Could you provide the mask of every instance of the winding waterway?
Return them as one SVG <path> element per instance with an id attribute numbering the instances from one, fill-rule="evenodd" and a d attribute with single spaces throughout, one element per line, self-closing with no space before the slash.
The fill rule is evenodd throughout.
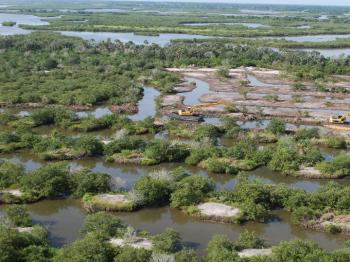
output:
<path id="1" fill-rule="evenodd" d="M 168 43 L 173 39 L 194 39 L 192 38 L 201 39 L 212 38 L 212 36 L 180 34 L 159 34 L 159 36 L 149 36 L 135 35 L 132 33 L 123 33 L 101 32 L 85 32 L 65 31 L 61 31 L 62 34 L 69 36 L 75 36 L 80 37 L 86 40 L 94 39 L 96 41 L 105 41 L 109 38 L 113 41 L 118 39 L 124 43 L 131 41 L 139 45 L 143 44 L 146 39 L 150 43 L 155 43 L 163 46 Z M 55 19 L 55 17 L 46 17 L 48 18 L 19 14 L 9 14 L 1 13 L 0 18 L 0 22 L 11 21 L 17 22 L 17 25 L 10 27 L 0 26 L 0 35 L 27 34 L 31 33 L 33 30 L 24 30 L 18 27 L 19 24 L 34 25 L 46 25 L 50 24 L 40 19 Z M 302 42 L 309 41 L 313 42 L 332 41 L 338 38 L 349 38 L 350 35 L 311 35 L 307 36 L 279 37 L 267 37 L 251 38 L 254 39 L 284 39 L 293 41 Z M 307 51 L 317 51 L 326 56 L 335 56 L 343 53 L 346 55 L 350 55 L 350 48 L 332 49 L 322 49 L 319 48 L 315 49 L 300 49 Z M 254 27 L 260 26 L 259 24 L 251 23 L 237 23 Z M 95 9 L 102 11 L 104 9 Z"/>
<path id="2" fill-rule="evenodd" d="M 328 250 L 341 248 L 343 242 L 350 238 L 347 236 L 320 232 L 312 230 L 305 230 L 292 224 L 290 220 L 290 213 L 282 210 L 272 211 L 270 220 L 266 223 L 247 222 L 240 225 L 230 225 L 199 221 L 192 218 L 177 209 L 172 209 L 168 207 L 160 207 L 156 208 L 146 208 L 130 213 L 114 213 L 114 215 L 120 217 L 137 229 L 149 231 L 152 235 L 160 233 L 169 226 L 180 232 L 183 245 L 196 248 L 200 255 L 204 255 L 204 248 L 214 234 L 226 234 L 232 241 L 245 229 L 256 231 L 259 236 L 268 238 L 272 245 L 278 245 L 281 240 L 288 240 L 298 237 L 305 240 L 313 239 Z M 76 232 L 80 229 L 86 216 L 80 199 L 65 198 L 61 199 L 47 199 L 29 205 L 30 212 L 33 216 L 34 224 L 50 225 L 50 231 L 49 238 L 55 247 L 71 243 L 77 238 Z M 126 187 L 131 188 L 135 182 L 142 174 L 146 174 L 156 168 L 162 168 L 173 169 L 182 165 L 191 176 L 197 173 L 214 179 L 218 188 L 224 187 L 231 188 L 236 184 L 235 175 L 212 173 L 182 162 L 165 163 L 155 166 L 143 166 L 123 165 L 111 163 L 104 163 L 101 158 L 90 157 L 68 162 L 88 167 L 96 171 L 105 172 L 115 177 L 120 177 L 126 180 Z M 257 178 L 269 183 L 278 184 L 283 183 L 291 187 L 299 187 L 311 192 L 315 191 L 319 186 L 327 184 L 328 180 L 303 180 L 285 176 L 278 172 L 271 171 L 265 167 L 261 167 L 255 170 L 248 172 L 250 179 Z M 121 40 L 125 42 L 131 41 L 143 43 L 144 39 L 163 45 L 171 39 L 184 38 L 184 35 L 168 34 L 163 34 L 159 37 L 134 36 L 134 34 L 110 33 L 72 32 L 62 32 L 66 35 L 74 35 L 89 39 L 93 38 L 97 41 L 109 38 Z M 166 117 L 156 111 L 153 98 L 160 93 L 153 88 L 145 86 L 144 98 L 138 103 L 139 113 L 129 117 L 136 121 L 150 115 L 156 118 L 166 119 Z M 40 166 L 50 162 L 38 159 L 27 148 L 10 154 L 2 154 L 1 159 L 11 161 L 18 161 L 24 163 L 27 171 L 39 168 Z M 199 95 L 210 92 L 208 84 L 200 80 L 187 77 L 187 81 L 195 81 L 198 85 L 192 92 L 180 94 L 185 96 L 185 104 L 197 104 Z M 0 21 L 11 21 L 15 20 L 18 24 L 23 23 L 30 24 L 44 24 L 38 17 L 24 15 L 6 14 L 1 14 Z M 13 34 L 30 33 L 31 31 L 23 30 L 17 26 L 8 28 L 0 27 L 0 34 Z M 327 162 L 343 150 L 321 148 L 321 151 Z M 107 104 L 93 108 L 90 112 L 98 117 L 110 112 Z M 148 140 L 156 138 L 175 139 L 165 132 L 157 135 L 148 134 L 140 136 Z M 110 130 L 94 131 L 90 134 L 103 137 L 110 137 L 114 131 Z M 256 125 L 265 126 L 269 121 L 256 121 L 252 123 L 239 123 L 246 127 Z M 222 138 L 219 144 L 232 146 L 233 140 Z M 37 127 L 37 131 L 46 133 L 56 127 Z M 59 129 L 66 135 L 78 136 L 80 133 Z M 349 186 L 350 179 L 339 179 L 338 183 Z M 218 122 L 218 118 L 207 118 L 206 122 Z M 200 38 L 201 36 L 187 35 L 188 38 Z M 258 81 L 249 75 L 250 82 Z M 181 142 L 189 143 L 188 139 L 180 139 Z M 6 205 L 1 205 L 0 210 L 4 209 Z M 2 125 L 0 129 L 9 129 Z M 87 113 L 79 113 L 81 117 Z M 24 110 L 20 114 L 26 114 Z M 260 83 L 254 82 L 255 85 Z"/>

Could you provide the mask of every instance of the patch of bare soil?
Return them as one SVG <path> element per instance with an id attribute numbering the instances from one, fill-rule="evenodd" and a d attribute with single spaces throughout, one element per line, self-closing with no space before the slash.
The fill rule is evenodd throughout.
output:
<path id="1" fill-rule="evenodd" d="M 241 95 L 225 94 L 213 94 L 209 93 L 201 96 L 198 100 L 202 103 L 210 103 L 214 102 L 223 101 L 227 103 L 232 104 L 243 106 L 247 106 L 280 107 L 290 108 L 309 109 L 314 109 L 337 110 L 345 110 L 348 108 L 350 111 L 350 107 L 347 100 L 337 100 L 336 103 L 329 104 L 330 101 L 325 99 L 314 99 L 304 98 L 305 102 L 296 103 L 292 103 L 292 100 L 289 98 L 279 97 L 276 102 L 267 101 L 262 99 L 262 96 L 255 96 L 247 94 L 247 99 L 243 100 Z"/>
<path id="2" fill-rule="evenodd" d="M 216 75 L 217 69 L 209 68 L 168 68 L 167 70 L 171 72 L 178 72 L 185 76 L 196 78 L 209 84 L 210 86 L 210 91 L 219 92 L 236 92 L 238 93 L 246 89 L 249 93 L 266 94 L 294 95 L 303 96 L 328 97 L 335 97 L 342 98 L 346 97 L 350 98 L 349 94 L 318 92 L 313 91 L 310 87 L 303 91 L 294 92 L 290 86 L 292 83 L 288 81 L 279 79 L 278 75 L 282 72 L 278 70 L 264 69 L 257 69 L 253 67 L 242 67 L 244 66 L 238 68 L 229 70 L 231 78 L 223 78 Z M 271 86 L 253 86 L 250 84 L 245 87 L 239 87 L 239 80 L 247 80 L 246 74 L 254 74 L 258 81 L 267 84 L 271 84 Z M 327 87 L 338 86 L 342 86 L 350 88 L 350 83 L 342 81 L 337 83 L 324 83 Z M 305 82 L 304 84 L 312 87 L 313 83 Z M 280 85 L 282 86 L 275 86 Z"/>
<path id="3" fill-rule="evenodd" d="M 210 86 L 210 91 L 225 92 L 231 92 L 230 90 L 232 86 L 238 87 L 240 81 L 242 80 L 247 81 L 247 76 L 243 73 L 230 70 L 229 71 L 230 78 L 225 78 L 217 76 L 216 73 L 219 69 L 208 69 L 204 68 L 200 69 L 194 69 L 188 68 L 190 69 L 167 68 L 168 71 L 176 72 L 180 72 L 182 75 L 195 78 L 207 82 Z"/>
<path id="4" fill-rule="evenodd" d="M 271 253 L 271 249 L 244 249 L 239 252 L 238 251 L 238 256 L 241 257 L 245 257 L 260 256 L 265 255 L 269 256 Z"/>
<path id="5" fill-rule="evenodd" d="M 16 227 L 12 229 L 18 230 L 20 233 L 26 232 L 27 233 L 31 233 L 31 230 L 34 228 L 32 227 Z"/>
<path id="6" fill-rule="evenodd" d="M 109 108 L 111 112 L 121 114 L 134 114 L 138 113 L 138 108 L 136 106 L 126 103 L 128 104 L 117 105 L 113 105 Z"/>
<path id="7" fill-rule="evenodd" d="M 187 80 L 183 79 L 181 79 L 181 83 L 176 85 L 175 85 L 173 89 L 175 93 L 191 92 L 192 90 L 196 88 L 196 85 L 193 84 L 189 84 Z"/>
<path id="8" fill-rule="evenodd" d="M 95 198 L 100 201 L 104 203 L 114 204 L 120 202 L 125 202 L 123 203 L 131 202 L 130 200 L 126 199 L 127 198 L 123 195 L 116 195 L 106 194 L 102 194 L 95 197 Z"/>
<path id="9" fill-rule="evenodd" d="M 11 193 L 9 194 L 16 196 L 20 196 L 24 194 L 20 191 L 16 189 L 17 190 L 12 189 L 10 190 L 2 190 L 1 193 Z"/>
<path id="10" fill-rule="evenodd" d="M 334 178 L 341 178 L 338 176 L 331 177 L 327 176 L 326 177 L 322 175 L 320 171 L 312 167 L 306 167 L 300 170 L 299 171 L 297 177 L 300 178 L 306 178 L 310 179 L 310 178 L 314 179 L 318 179 L 327 178 L 325 179 Z"/>
<path id="11" fill-rule="evenodd" d="M 161 108 L 159 109 L 158 110 L 164 114 L 168 115 L 172 113 L 171 112 L 183 109 L 185 109 L 187 106 L 183 104 L 184 96 L 176 95 L 159 95 L 161 96 L 157 96 L 162 99 Z"/>
<path id="12" fill-rule="evenodd" d="M 130 245 L 134 247 L 135 248 L 144 248 L 148 250 L 151 250 L 153 247 L 152 240 L 147 238 L 137 238 L 137 241 L 134 243 L 124 243 L 124 240 L 122 239 L 112 238 L 108 241 L 113 245 L 122 246 L 122 247 L 126 245 Z"/>
<path id="13" fill-rule="evenodd" d="M 204 203 L 197 205 L 197 207 L 200 211 L 202 213 L 209 216 L 213 215 L 217 216 L 226 217 L 236 216 L 235 215 L 239 214 L 240 210 L 238 208 L 234 208 L 223 204 L 210 202 L 206 202 L 208 203 Z"/>

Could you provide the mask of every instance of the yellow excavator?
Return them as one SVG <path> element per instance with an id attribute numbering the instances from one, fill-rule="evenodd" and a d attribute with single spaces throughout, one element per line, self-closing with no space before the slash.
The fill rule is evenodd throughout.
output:
<path id="1" fill-rule="evenodd" d="M 329 121 L 327 122 L 322 123 L 323 126 L 329 128 L 339 130 L 350 130 L 350 124 L 349 122 L 345 122 L 346 117 L 350 116 L 350 113 L 347 113 L 342 116 L 340 116 L 330 117 Z"/>
<path id="2" fill-rule="evenodd" d="M 347 118 L 346 117 L 350 116 L 350 113 L 347 113 L 342 116 L 334 117 L 330 117 L 330 118 L 329 122 L 332 123 L 344 124 L 345 122 L 343 121 Z"/>
<path id="3" fill-rule="evenodd" d="M 188 107 L 188 108 L 184 110 L 180 110 L 177 112 L 172 112 L 170 116 L 170 119 L 182 120 L 189 121 L 202 121 L 204 116 L 203 114 L 198 114 L 194 113 L 197 108 L 208 107 L 218 105 L 224 105 L 234 110 L 234 111 L 238 111 L 235 107 L 228 104 L 222 101 L 217 102 L 208 104 L 204 104 L 196 105 L 192 107 Z"/>

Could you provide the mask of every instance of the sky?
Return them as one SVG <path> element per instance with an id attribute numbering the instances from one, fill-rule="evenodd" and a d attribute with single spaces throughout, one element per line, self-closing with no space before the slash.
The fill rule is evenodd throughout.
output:
<path id="1" fill-rule="evenodd" d="M 334 1 L 327 0 L 218 0 L 212 1 L 214 0 L 140 0 L 142 1 L 146 1 L 167 2 L 195 2 L 216 3 L 236 3 L 257 4 L 288 4 L 301 5 L 299 4 L 306 5 L 327 5 L 350 6 L 350 0 L 332 0 Z"/>

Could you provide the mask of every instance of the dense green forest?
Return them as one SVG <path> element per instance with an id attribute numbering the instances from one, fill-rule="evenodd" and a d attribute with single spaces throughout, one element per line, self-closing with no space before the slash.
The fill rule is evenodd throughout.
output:
<path id="1" fill-rule="evenodd" d="M 350 75 L 350 56 L 324 57 L 317 52 L 291 51 L 286 48 L 350 47 L 349 38 L 326 42 L 304 42 L 264 39 L 246 39 L 242 37 L 281 37 L 293 35 L 348 34 L 350 7 L 200 3 L 169 3 L 121 1 L 100 1 L 97 7 L 93 1 L 38 1 L 28 6 L 28 1 L 17 0 L 1 10 L 19 8 L 18 14 L 30 14 L 42 17 L 64 16 L 56 19 L 44 19 L 51 24 L 43 26 L 20 25 L 21 28 L 39 30 L 27 35 L 0 36 L 0 150 L 3 156 L 29 154 L 47 163 L 33 169 L 27 169 L 24 163 L 0 160 L 0 203 L 4 208 L 0 215 L 0 262 L 73 261 L 129 262 L 277 262 L 283 261 L 342 262 L 350 261 L 350 241 L 345 241 L 342 249 L 327 251 L 313 241 L 306 241 L 296 238 L 272 247 L 265 238 L 259 238 L 255 232 L 242 231 L 238 238 L 232 243 L 226 235 L 214 235 L 207 245 L 205 256 L 200 258 L 191 243 L 182 243 L 180 233 L 170 228 L 157 235 L 134 229 L 118 216 L 106 212 L 149 210 L 159 207 L 170 207 L 194 219 L 232 224 L 267 223 L 280 219 L 271 212 L 278 209 L 290 214 L 293 226 L 336 234 L 349 234 L 350 229 L 335 222 L 350 220 L 350 187 L 331 181 L 310 192 L 301 188 L 268 183 L 261 179 L 252 179 L 250 171 L 262 167 L 278 176 L 285 176 L 297 182 L 301 179 L 338 179 L 350 176 L 350 154 L 339 151 L 349 149 L 349 140 L 345 135 L 316 127 L 290 130 L 284 120 L 266 117 L 269 122 L 264 129 L 242 128 L 233 116 L 222 116 L 217 124 L 187 125 L 176 120 L 160 121 L 150 116 L 136 122 L 124 115 L 111 114 L 95 117 L 91 114 L 82 117 L 77 114 L 78 109 L 88 110 L 105 102 L 111 105 L 137 107 L 145 92 L 144 85 L 150 85 L 163 94 L 173 94 L 184 76 L 169 72 L 168 68 L 217 68 L 216 76 L 222 83 L 229 79 L 229 69 L 242 66 L 282 70 L 279 79 L 291 81 L 291 90 L 296 93 L 305 90 L 304 82 L 312 82 L 311 92 L 335 92 L 339 96 L 350 92 L 344 87 L 331 87 L 330 82 L 340 81 L 340 75 Z M 26 204 L 52 199 L 58 196 L 82 199 L 78 201 L 89 214 L 78 232 L 79 237 L 74 243 L 58 248 L 52 246 L 48 225 L 36 225 Z M 157 35 L 161 33 L 176 33 L 213 36 L 218 38 L 175 40 L 163 46 L 146 42 L 142 44 L 109 39 L 100 42 L 65 36 L 49 30 L 107 32 L 133 32 L 138 35 Z M 80 159 L 89 161 L 93 158 L 106 166 L 122 166 L 128 171 L 127 165 L 154 166 L 154 170 L 143 173 L 127 188 L 121 178 L 83 166 L 78 166 L 68 161 Z M 228 217 L 209 217 L 200 211 L 197 204 L 215 203 L 238 209 L 238 214 Z M 221 176 L 225 175 L 236 182 L 229 188 L 220 188 L 214 179 L 198 174 L 189 175 L 181 165 Z M 270 256 L 239 257 L 239 253 L 244 249 L 271 249 Z M 98 203 L 98 196 L 123 196 L 127 203 Z M 130 244 L 136 244 L 139 237 L 152 241 L 153 249 L 135 248 Z M 112 13 L 84 12 L 88 8 L 118 8 L 124 11 Z M 252 119 L 264 119 L 264 108 L 249 108 Z M 215 25 L 210 23 L 259 23 L 265 27 L 249 28 L 243 25 Z M 338 149 L 331 159 L 326 159 L 319 147 Z M 17 115 L 12 108 L 30 108 L 28 115 Z M 267 94 L 261 100 L 277 102 L 278 94 Z M 149 133 L 170 136 L 169 140 L 143 136 Z M 107 129 L 109 136 L 93 135 L 88 132 Z M 155 98 L 156 109 L 164 109 L 161 95 Z M 310 117 L 308 111 L 298 111 L 298 118 Z M 304 98 L 292 95 L 292 103 L 302 102 Z M 170 167 L 175 161 L 178 168 L 156 169 L 166 164 Z M 114 239 L 121 239 L 125 247 L 112 244 Z M 210 25 L 191 26 L 186 23 L 208 23 Z M 246 101 L 248 91 L 244 89 L 240 93 Z M 276 52 L 267 46 L 284 48 Z M 244 105 L 240 111 L 245 114 L 249 111 Z M 240 80 L 242 89 L 249 82 Z M 319 19 L 320 15 L 328 15 L 328 19 Z M 238 14 L 243 16 L 227 16 L 221 14 Z M 226 106 L 223 115 L 231 111 Z M 178 138 L 185 138 L 187 142 L 179 142 Z M 230 142 L 221 145 L 222 138 Z"/>
<path id="2" fill-rule="evenodd" d="M 135 8 L 138 10 L 174 10 L 178 11 L 217 12 L 225 11 L 231 13 L 240 12 L 239 10 L 265 11 L 286 12 L 321 13 L 333 14 L 334 15 L 339 15 L 350 12 L 350 8 L 347 6 L 326 6 L 304 5 L 288 5 L 266 4 L 227 3 L 198 3 L 170 2 L 160 3 L 152 1 L 147 2 L 147 1 L 99 1 L 100 6 L 96 5 L 93 1 L 81 0 L 73 2 L 66 0 L 61 1 L 37 1 L 36 3 L 32 3 L 33 9 L 41 9 L 48 8 L 59 9 L 68 8 L 74 10 L 83 10 L 86 8 L 112 8 L 110 9 L 116 8 L 127 9 L 131 10 Z M 27 1 L 17 0 L 10 3 L 17 6 L 21 9 L 28 9 L 28 5 Z M 14 8 L 12 7 L 5 7 L 5 9 Z"/>
<path id="3" fill-rule="evenodd" d="M 32 26 L 34 25 L 20 25 L 24 29 L 47 30 L 79 31 L 108 32 L 168 33 L 191 34 L 226 37 L 245 37 L 268 36 L 307 35 L 326 34 L 348 34 L 348 27 L 349 19 L 346 17 L 333 17 L 330 19 L 320 20 L 314 17 L 294 16 L 279 17 L 271 16 L 227 16 L 208 14 L 203 18 L 203 14 L 168 14 L 129 12 L 117 12 L 115 13 L 92 13 L 70 14 L 58 19 L 49 19 L 50 25 Z M 197 26 L 183 25 L 190 23 L 260 23 L 271 27 L 261 27 L 251 28 L 240 25 L 213 25 Z M 89 20 L 84 23 L 71 23 L 70 21 L 74 20 L 78 17 L 80 21 L 81 18 Z M 307 24 L 312 28 L 296 28 Z"/>
<path id="4" fill-rule="evenodd" d="M 74 37 L 65 37 L 58 33 L 36 32 L 29 35 L 4 36 L 0 38 L 0 48 L 5 51 L 0 54 L 0 77 L 2 84 L 0 88 L 1 99 L 3 104 L 15 104 L 33 102 L 47 104 L 82 105 L 92 105 L 98 102 L 107 100 L 112 104 L 120 104 L 127 103 L 136 104 L 142 96 L 143 87 L 135 81 L 151 83 L 163 91 L 171 92 L 174 85 L 179 82 L 179 77 L 163 71 L 167 67 L 180 67 L 194 64 L 199 67 L 218 67 L 224 65 L 230 68 L 241 66 L 251 66 L 284 69 L 293 73 L 298 72 L 306 72 L 299 75 L 313 79 L 323 79 L 328 74 L 346 74 L 350 73 L 349 58 L 345 57 L 333 58 L 326 58 L 316 52 L 293 51 L 289 52 L 277 52 L 267 48 L 260 48 L 245 46 L 233 46 L 218 42 L 203 43 L 199 45 L 195 43 L 176 43 L 167 45 L 163 47 L 153 44 L 136 45 L 131 42 L 123 44 L 119 41 L 105 41 L 98 43 L 94 41 L 87 41 Z"/>

